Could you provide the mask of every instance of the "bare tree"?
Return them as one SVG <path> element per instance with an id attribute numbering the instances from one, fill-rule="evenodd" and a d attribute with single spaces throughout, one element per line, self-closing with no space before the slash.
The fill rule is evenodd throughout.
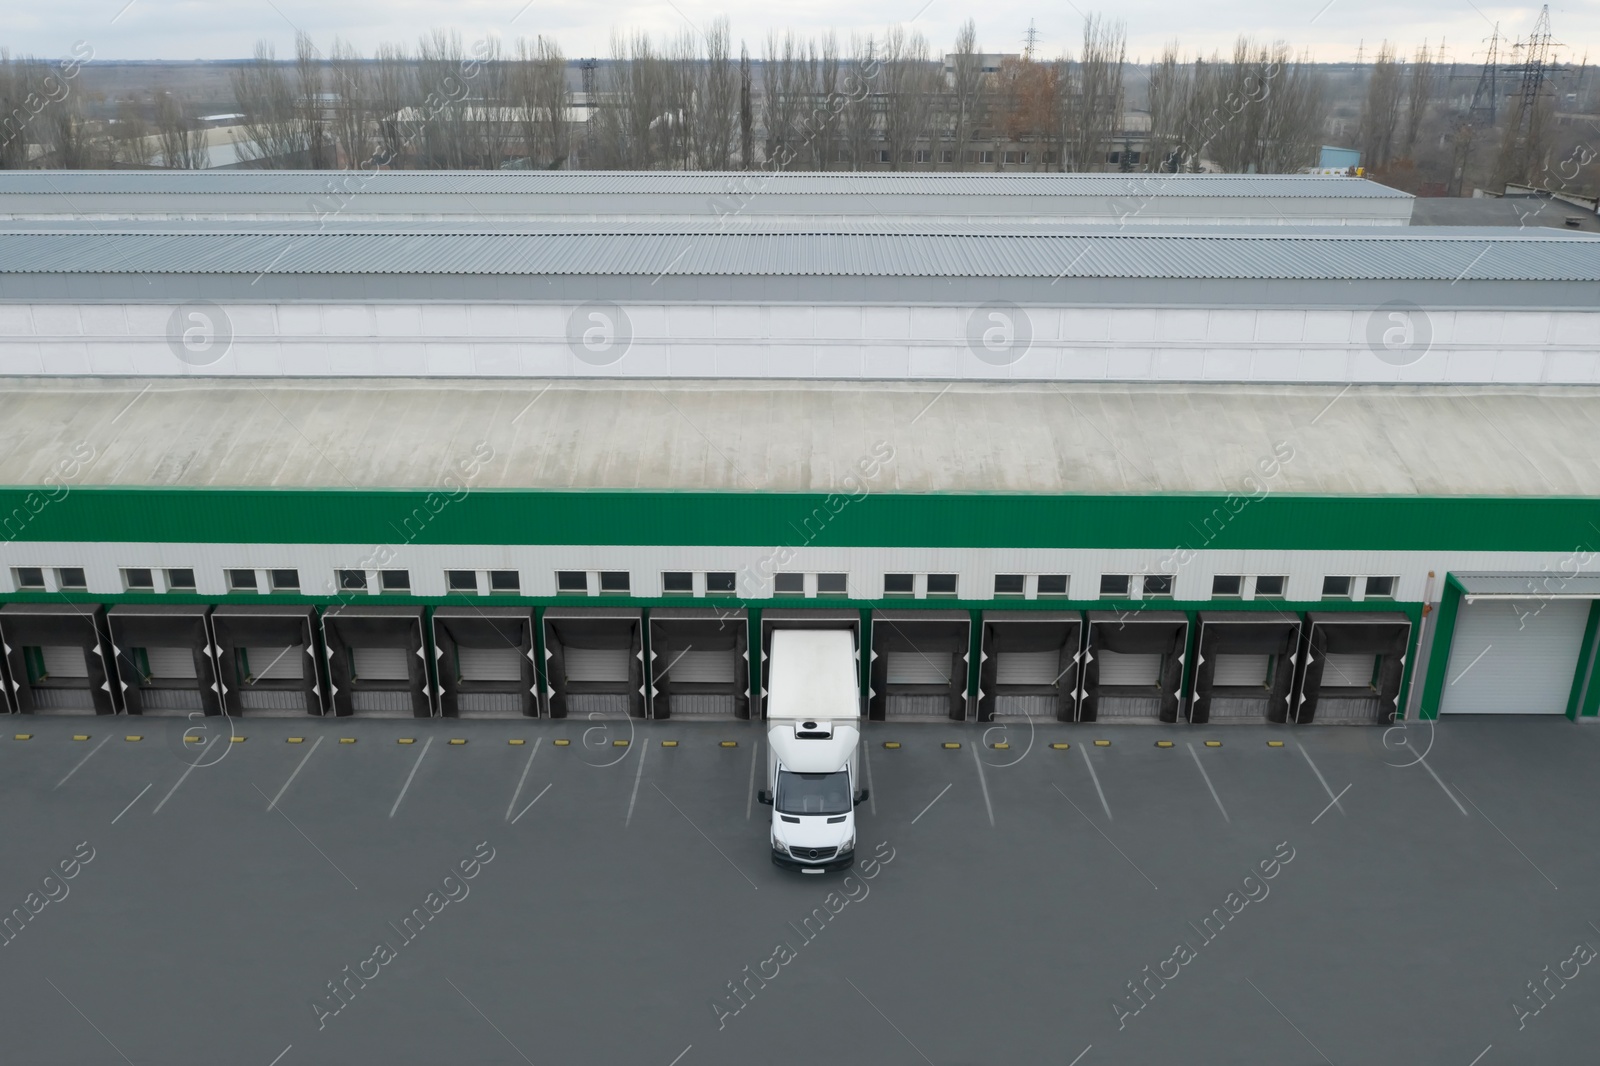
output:
<path id="1" fill-rule="evenodd" d="M 180 99 L 169 92 L 160 90 L 155 101 L 156 125 L 160 146 L 161 166 L 175 169 L 203 169 L 209 165 L 209 147 L 205 133 L 189 101 Z"/>
<path id="2" fill-rule="evenodd" d="M 741 52 L 739 69 L 740 87 L 739 117 L 740 137 L 740 164 L 742 169 L 749 170 L 755 166 L 754 153 L 753 106 L 752 95 L 752 75 L 748 51 L 741 41 Z"/>
<path id="3" fill-rule="evenodd" d="M 902 26 L 891 26 L 885 37 L 882 71 L 882 115 L 881 134 L 889 168 L 896 171 L 914 162 L 914 151 L 927 133 L 930 116 L 930 101 L 937 71 L 930 61 L 928 42 L 919 32 L 909 32 Z"/>
<path id="4" fill-rule="evenodd" d="M 1381 46 L 1371 74 L 1361 120 L 1362 162 L 1370 169 L 1385 167 L 1394 157 L 1395 140 L 1404 88 L 1401 71 L 1392 46 L 1385 42 Z"/>
<path id="5" fill-rule="evenodd" d="M 1148 97 L 1151 126 L 1146 152 L 1151 168 L 1159 172 L 1181 173 L 1187 163 L 1191 145 L 1185 125 L 1191 117 L 1195 80 L 1193 68 L 1181 62 L 1176 42 L 1166 46 L 1151 70 Z"/>
<path id="6" fill-rule="evenodd" d="M 723 16 L 712 21 L 706 31 L 706 59 L 700 71 L 694 97 L 694 126 L 697 138 L 697 164 L 700 168 L 719 171 L 732 169 L 739 102 L 739 76 L 731 57 L 731 35 L 727 18 Z"/>
<path id="7" fill-rule="evenodd" d="M 463 75 L 465 55 L 459 31 L 435 30 L 421 39 L 417 64 L 418 80 L 422 98 L 419 126 L 421 137 L 420 154 L 427 167 L 461 170 L 478 157 L 477 132 L 468 98 L 469 88 Z"/>
<path id="8" fill-rule="evenodd" d="M 149 127 L 138 99 L 131 96 L 118 102 L 116 114 L 113 124 L 111 153 L 114 161 L 138 167 L 150 166 L 153 156 Z"/>
<path id="9" fill-rule="evenodd" d="M 571 153 L 572 131 L 570 119 L 571 95 L 566 78 L 566 60 L 553 40 L 541 36 L 531 44 L 524 39 L 518 42 L 518 50 L 516 107 L 523 152 L 530 168 L 553 169 L 564 165 Z"/>
<path id="10" fill-rule="evenodd" d="M 1287 44 L 1280 42 L 1269 51 L 1263 48 L 1258 54 L 1254 69 L 1245 76 L 1243 98 L 1253 120 L 1246 125 L 1253 131 L 1255 150 L 1247 168 L 1262 173 L 1291 173 L 1312 164 L 1316 159 L 1326 107 L 1325 77 L 1309 58 L 1291 56 Z"/>
<path id="11" fill-rule="evenodd" d="M 332 90 L 336 99 L 333 103 L 332 135 L 335 143 L 335 159 L 346 168 L 358 167 L 370 159 L 375 145 L 376 124 L 372 112 L 374 99 L 373 78 L 368 65 L 350 44 L 336 37 L 330 50 L 329 62 Z"/>
<path id="12" fill-rule="evenodd" d="M 762 121 L 765 131 L 765 162 L 770 169 L 780 170 L 790 168 L 799 152 L 805 135 L 799 127 L 811 93 L 811 72 L 805 45 L 791 30 L 780 40 L 774 32 L 768 35 L 761 72 L 762 90 Z"/>
<path id="13" fill-rule="evenodd" d="M 959 28 L 951 59 L 946 90 L 943 96 L 943 119 L 939 128 L 949 147 L 951 169 L 965 170 L 978 132 L 987 119 L 990 100 L 989 79 L 983 70 L 981 51 L 977 41 L 974 21 L 970 18 Z"/>
<path id="14" fill-rule="evenodd" d="M 1414 151 L 1428 107 L 1436 91 L 1437 79 L 1431 54 L 1426 40 L 1415 56 L 1407 89 L 1407 109 L 1403 140 L 1405 155 L 1409 159 Z"/>
<path id="15" fill-rule="evenodd" d="M 392 166 L 402 161 L 409 152 L 414 141 L 413 128 L 403 121 L 402 112 L 416 100 L 412 67 L 401 46 L 393 43 L 379 44 L 375 57 L 371 81 L 372 95 L 371 107 L 375 113 L 375 131 L 378 146 L 372 161 L 379 166 Z"/>
<path id="16" fill-rule="evenodd" d="M 1112 141 L 1121 124 L 1124 101 L 1121 72 L 1125 61 L 1125 31 L 1121 23 L 1105 23 L 1098 14 L 1085 18 L 1082 53 L 1075 66 L 1064 60 L 1056 88 L 1061 95 L 1060 119 L 1063 169 L 1074 171 L 1097 171 L 1103 169 Z"/>
<path id="17" fill-rule="evenodd" d="M 296 97 L 270 44 L 261 40 L 256 46 L 252 60 L 233 72 L 230 77 L 244 135 L 239 144 L 241 156 L 267 167 L 281 168 L 294 166 L 303 149 Z"/>
<path id="18" fill-rule="evenodd" d="M 814 100 L 805 119 L 814 170 L 827 170 L 837 165 L 839 154 L 841 111 L 851 103 L 843 96 L 841 84 L 841 65 L 836 35 L 830 31 L 823 36 L 815 63 L 816 79 Z"/>
<path id="19" fill-rule="evenodd" d="M 876 161 L 875 150 L 877 127 L 877 113 L 882 101 L 883 65 L 879 55 L 879 46 L 871 34 L 864 37 L 851 35 L 851 69 L 845 81 L 847 97 L 843 113 L 843 133 L 849 169 L 859 170 Z"/>
<path id="20" fill-rule="evenodd" d="M 297 112 L 306 164 L 310 169 L 328 169 L 334 165 L 334 142 L 328 119 L 328 105 L 325 97 L 323 64 L 310 37 L 302 31 L 296 34 L 296 76 Z"/>

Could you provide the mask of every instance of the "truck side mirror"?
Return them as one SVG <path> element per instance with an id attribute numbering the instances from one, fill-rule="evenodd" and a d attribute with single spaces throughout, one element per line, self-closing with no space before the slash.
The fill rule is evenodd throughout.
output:
<path id="1" fill-rule="evenodd" d="M 757 798 L 761 804 L 770 806 L 774 804 L 772 791 L 762 790 L 758 791 Z"/>
<path id="2" fill-rule="evenodd" d="M 867 801 L 870 797 L 870 790 L 863 789 L 854 801 L 854 806 L 858 806 L 862 803 Z"/>

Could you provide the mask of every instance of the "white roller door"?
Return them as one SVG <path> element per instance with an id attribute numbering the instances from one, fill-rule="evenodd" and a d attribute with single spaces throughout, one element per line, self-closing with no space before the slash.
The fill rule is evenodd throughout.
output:
<path id="1" fill-rule="evenodd" d="M 358 648 L 351 648 L 354 678 L 364 681 L 405 681 L 409 679 L 409 661 L 412 653 L 403 648 Z"/>
<path id="2" fill-rule="evenodd" d="M 1104 650 L 1095 652 L 1099 665 L 1098 683 L 1103 686 L 1130 686 L 1148 687 L 1158 685 L 1163 656 L 1159 653 L 1119 653 Z"/>
<path id="3" fill-rule="evenodd" d="M 249 676 L 255 680 L 302 680 L 305 675 L 305 646 L 287 647 L 248 647 L 243 650 Z"/>
<path id="4" fill-rule="evenodd" d="M 521 680 L 524 654 L 520 648 L 505 646 L 493 648 L 473 648 L 457 646 L 457 665 L 461 681 L 516 682 Z"/>
<path id="5" fill-rule="evenodd" d="M 1455 624 L 1441 711 L 1447 713 L 1565 714 L 1591 605 L 1587 600 L 1508 601 L 1482 600 L 1472 604 L 1462 603 Z"/>
<path id="6" fill-rule="evenodd" d="M 1377 655 L 1373 653 L 1358 653 L 1354 654 L 1325 654 L 1323 661 L 1322 687 L 1366 688 L 1371 686 L 1377 667 Z"/>
<path id="7" fill-rule="evenodd" d="M 1062 673 L 1060 649 L 1033 652 L 998 652 L 996 671 L 996 683 L 1002 685 L 1048 686 L 1054 684 Z"/>
<path id="8" fill-rule="evenodd" d="M 46 676 L 59 679 L 88 678 L 86 651 L 78 646 L 44 646 L 39 649 L 44 671 Z"/>
<path id="9" fill-rule="evenodd" d="M 143 649 L 150 678 L 165 680 L 192 680 L 198 678 L 192 650 L 185 647 L 150 647 Z"/>
<path id="10" fill-rule="evenodd" d="M 735 681 L 736 653 L 732 648 L 726 650 L 665 652 L 657 661 L 665 660 L 667 667 L 667 676 L 675 683 L 730 684 Z"/>
<path id="11" fill-rule="evenodd" d="M 627 682 L 629 678 L 629 662 L 632 652 L 626 648 L 589 649 L 568 647 L 564 650 L 566 679 L 570 682 Z"/>
<path id="12" fill-rule="evenodd" d="M 1272 656 L 1264 654 L 1218 654 L 1214 660 L 1213 687 L 1266 687 Z"/>
<path id="13" fill-rule="evenodd" d="M 913 651 L 892 651 L 888 652 L 887 683 L 891 685 L 949 685 L 953 655 L 947 652 L 925 652 Z"/>

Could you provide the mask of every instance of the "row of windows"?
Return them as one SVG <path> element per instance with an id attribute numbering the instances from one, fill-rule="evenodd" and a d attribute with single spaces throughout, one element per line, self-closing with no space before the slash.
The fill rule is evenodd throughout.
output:
<path id="1" fill-rule="evenodd" d="M 1171 574 L 1102 574 L 1099 581 L 1098 598 L 1172 598 L 1175 576 Z M 1061 574 L 995 574 L 994 598 L 1066 598 L 1070 592 L 1069 576 Z M 629 595 L 632 587 L 627 571 L 557 571 L 555 584 L 560 595 Z M 883 597 L 957 598 L 958 574 L 884 574 Z M 774 591 L 777 596 L 848 597 L 847 573 L 782 573 L 774 575 Z M 662 572 L 663 595 L 737 595 L 736 572 L 672 572 Z M 521 590 L 518 570 L 446 570 L 446 589 L 462 593 L 518 594 Z M 1212 598 L 1284 598 L 1287 582 L 1285 575 L 1215 575 L 1212 584 Z M 225 571 L 229 590 L 243 592 L 299 592 L 302 588 L 298 569 L 266 569 L 264 587 L 258 570 L 241 568 Z M 1393 576 L 1329 576 L 1323 578 L 1322 599 L 1353 598 L 1359 590 L 1366 599 L 1393 598 L 1398 580 Z M 408 570 L 378 570 L 375 590 L 366 570 L 340 569 L 334 574 L 337 590 L 407 593 L 412 589 Z M 126 591 L 155 591 L 155 568 L 124 568 L 121 573 Z M 193 568 L 169 568 L 161 571 L 167 591 L 186 592 L 197 588 Z M 84 568 L 55 568 L 56 587 L 67 592 L 88 589 Z M 45 590 L 45 568 L 16 567 L 12 572 L 19 590 Z"/>

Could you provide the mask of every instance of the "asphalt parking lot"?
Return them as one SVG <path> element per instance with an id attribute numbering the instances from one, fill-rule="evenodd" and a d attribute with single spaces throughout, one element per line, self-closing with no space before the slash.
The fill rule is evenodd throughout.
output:
<path id="1" fill-rule="evenodd" d="M 0 743 L 0 822 L 6 843 L 1 912 L 13 914 L 0 955 L 6 1061 L 51 1064 L 639 1063 L 656 1066 L 834 1061 L 886 1063 L 1435 1063 L 1468 1066 L 1569 1061 L 1590 1055 L 1600 1028 L 1600 975 L 1587 967 L 1600 940 L 1600 856 L 1589 811 L 1600 733 L 1562 720 L 1417 723 L 1407 729 L 1025 725 L 985 735 L 975 727 L 873 724 L 867 732 L 869 784 L 854 875 L 797 876 L 769 864 L 764 808 L 751 802 L 762 731 L 749 723 L 233 721 L 244 741 L 181 742 L 182 721 L 14 719 Z"/>

